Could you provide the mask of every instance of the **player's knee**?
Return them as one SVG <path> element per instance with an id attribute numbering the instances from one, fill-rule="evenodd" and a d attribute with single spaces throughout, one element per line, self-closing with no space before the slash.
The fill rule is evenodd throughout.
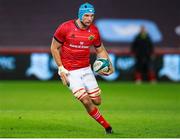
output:
<path id="1" fill-rule="evenodd" d="M 88 94 L 91 99 L 92 101 L 93 99 L 93 102 L 97 103 L 97 105 L 101 103 L 100 94 L 101 94 L 101 90 L 99 88 L 95 88 L 97 89 L 91 90 L 91 92 L 88 92 Z"/>
<path id="2" fill-rule="evenodd" d="M 101 105 L 101 101 L 98 101 L 92 100 L 94 104 L 98 106 L 99 105 Z"/>
<path id="3" fill-rule="evenodd" d="M 95 97 L 97 98 L 92 99 L 92 102 L 96 105 L 100 105 L 101 103 L 101 97 L 99 96 Z"/>
<path id="4" fill-rule="evenodd" d="M 86 108 L 90 109 L 91 107 L 92 105 L 93 107 L 93 104 L 91 100 L 88 96 L 86 96 L 80 100 Z"/>
<path id="5" fill-rule="evenodd" d="M 82 102 L 85 106 L 89 106 L 90 105 L 90 101 L 88 100 L 83 100 Z"/>
<path id="6" fill-rule="evenodd" d="M 86 96 L 87 96 L 86 90 L 83 88 L 82 88 L 78 90 L 74 92 L 73 91 L 74 96 L 79 100 L 80 100 Z"/>

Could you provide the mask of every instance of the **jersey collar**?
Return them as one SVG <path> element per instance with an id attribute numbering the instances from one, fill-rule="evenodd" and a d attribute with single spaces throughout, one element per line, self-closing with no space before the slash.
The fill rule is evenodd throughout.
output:
<path id="1" fill-rule="evenodd" d="M 76 18 L 74 21 L 75 26 L 79 29 L 82 30 L 88 30 L 89 29 L 91 25 L 87 28 L 85 29 L 80 28 L 76 21 Z"/>

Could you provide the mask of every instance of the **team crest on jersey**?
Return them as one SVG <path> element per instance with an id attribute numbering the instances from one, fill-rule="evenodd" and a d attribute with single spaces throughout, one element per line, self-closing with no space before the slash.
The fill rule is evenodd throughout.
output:
<path id="1" fill-rule="evenodd" d="M 94 40 L 95 36 L 93 35 L 91 35 L 87 38 L 90 40 Z"/>

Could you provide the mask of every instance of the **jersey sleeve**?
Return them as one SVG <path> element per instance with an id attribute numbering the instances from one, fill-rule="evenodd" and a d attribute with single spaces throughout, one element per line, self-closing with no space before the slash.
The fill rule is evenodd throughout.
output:
<path id="1" fill-rule="evenodd" d="M 59 25 L 59 26 L 56 30 L 54 34 L 54 39 L 57 39 L 55 40 L 61 43 L 65 42 L 66 28 L 64 24 L 63 24 Z"/>
<path id="2" fill-rule="evenodd" d="M 94 45 L 94 47 L 100 47 L 101 45 L 101 40 L 100 35 L 98 29 L 97 30 L 95 34 Z"/>

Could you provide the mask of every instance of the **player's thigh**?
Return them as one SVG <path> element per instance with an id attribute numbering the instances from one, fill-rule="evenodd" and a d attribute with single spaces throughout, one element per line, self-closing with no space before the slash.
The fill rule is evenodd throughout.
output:
<path id="1" fill-rule="evenodd" d="M 83 82 L 86 88 L 86 90 L 91 99 L 95 99 L 99 96 L 100 96 L 101 91 L 99 87 L 95 77 L 91 69 L 89 68 L 88 67 L 84 74 L 83 78 Z"/>
<path id="2" fill-rule="evenodd" d="M 68 76 L 68 78 L 69 84 L 70 82 L 69 88 L 72 92 L 75 97 L 79 100 L 81 100 L 85 95 L 86 97 L 87 93 L 82 81 L 79 73 L 75 71 L 71 72 L 70 73 Z"/>

